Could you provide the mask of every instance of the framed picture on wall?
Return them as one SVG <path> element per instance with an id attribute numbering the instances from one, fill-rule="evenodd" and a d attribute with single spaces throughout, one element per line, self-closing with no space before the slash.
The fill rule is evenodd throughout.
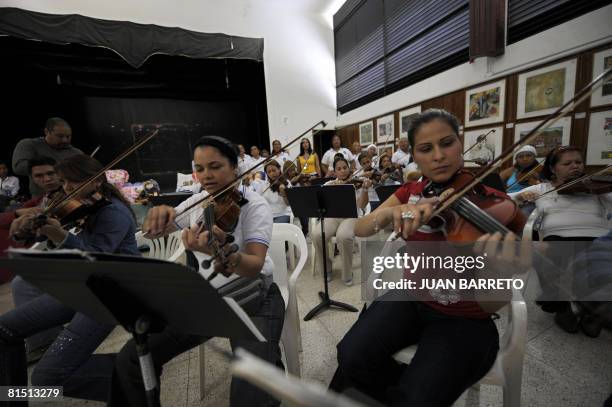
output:
<path id="1" fill-rule="evenodd" d="M 400 137 L 407 137 L 408 133 L 408 129 L 412 120 L 415 116 L 421 112 L 421 105 L 415 107 L 404 110 L 399 112 Z"/>
<path id="2" fill-rule="evenodd" d="M 363 123 L 359 125 L 359 141 L 361 145 L 368 145 L 373 143 L 373 130 L 374 128 L 373 121 L 368 121 L 370 122 Z"/>
<path id="3" fill-rule="evenodd" d="M 504 120 L 505 100 L 505 79 L 497 82 L 491 83 L 466 91 L 465 112 L 465 126 L 468 127 L 502 122 Z"/>
<path id="4" fill-rule="evenodd" d="M 588 165 L 607 165 L 612 164 L 612 110 L 590 113 L 586 163 Z"/>
<path id="5" fill-rule="evenodd" d="M 563 117 L 556 122 L 553 126 L 540 131 L 540 133 L 529 143 L 536 148 L 536 157 L 539 162 L 543 162 L 546 156 L 552 149 L 562 145 L 570 145 L 571 123 L 571 117 Z M 527 135 L 532 130 L 542 122 L 540 121 L 533 121 L 535 122 L 519 123 L 515 124 L 515 133 L 514 140 L 515 142 Z"/>
<path id="6" fill-rule="evenodd" d="M 542 68 L 519 75 L 518 80 L 517 118 L 526 118 L 550 114 L 573 97 L 575 85 L 576 67 L 576 61 L 575 59 Z"/>
<path id="7" fill-rule="evenodd" d="M 394 116 L 395 115 L 392 114 L 376 119 L 377 131 L 377 143 L 387 143 L 394 140 Z"/>
<path id="8" fill-rule="evenodd" d="M 464 157 L 466 167 L 478 167 L 480 166 L 473 161 L 478 161 L 489 162 L 501 154 L 502 150 L 503 134 L 503 126 L 473 130 L 464 131 L 464 152 L 469 151 Z M 483 136 L 486 135 L 484 139 L 479 141 L 479 136 Z"/>
<path id="9" fill-rule="evenodd" d="M 603 81 L 603 85 L 591 95 L 591 106 L 598 106 L 612 104 L 612 78 Z M 594 54 L 593 61 L 593 79 L 605 71 L 606 69 L 612 68 L 612 48 L 608 49 Z"/>
<path id="10" fill-rule="evenodd" d="M 381 145 L 377 145 L 378 153 L 378 157 L 381 157 L 384 152 L 386 149 L 390 149 L 390 153 L 389 157 L 391 157 L 393 154 L 395 150 L 394 144 L 388 143 L 390 144 Z"/>

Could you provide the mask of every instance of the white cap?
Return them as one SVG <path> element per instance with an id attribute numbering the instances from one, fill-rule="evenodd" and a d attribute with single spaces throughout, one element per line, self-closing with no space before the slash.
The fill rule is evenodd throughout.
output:
<path id="1" fill-rule="evenodd" d="M 532 154 L 537 157 L 537 153 L 536 148 L 531 145 L 525 145 L 516 151 L 514 155 L 514 159 L 516 160 L 517 156 L 522 153 L 527 152 Z"/>

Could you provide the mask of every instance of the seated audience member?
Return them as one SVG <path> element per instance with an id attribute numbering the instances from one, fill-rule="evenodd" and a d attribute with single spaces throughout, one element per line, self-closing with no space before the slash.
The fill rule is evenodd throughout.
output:
<path id="1" fill-rule="evenodd" d="M 556 189 L 584 174 L 584 160 L 579 149 L 572 146 L 561 146 L 550 151 L 543 165 L 542 174 L 544 182 L 524 188 L 519 192 L 508 194 L 521 205 L 533 202 L 542 216 L 539 231 L 540 238 L 545 241 L 591 241 L 608 233 L 611 227 L 607 215 L 612 208 L 612 193 L 598 195 L 578 192 L 570 194 L 557 193 Z M 579 316 L 574 314 L 568 302 L 546 301 L 541 304 L 543 309 L 549 312 L 556 312 L 555 321 L 560 327 L 569 332 L 577 332 L 579 328 Z M 540 281 L 544 294 L 543 299 L 552 300 L 558 295 L 558 279 L 553 279 L 540 275 Z M 564 258 L 555 258 L 560 267 L 565 267 L 568 259 Z"/>
<path id="2" fill-rule="evenodd" d="M 265 159 L 266 158 L 260 155 L 260 150 L 257 146 L 253 145 L 250 149 L 251 155 L 251 166 L 258 164 L 264 161 Z M 261 174 L 261 179 L 265 179 L 265 173 L 263 167 L 264 166 L 259 166 L 253 171 L 255 171 Z"/>
<path id="3" fill-rule="evenodd" d="M 393 154 L 391 158 L 392 163 L 398 168 L 402 169 L 404 172 L 407 167 L 412 161 L 412 156 L 409 150 L 409 142 L 407 137 L 401 136 L 398 143 L 398 148 Z"/>

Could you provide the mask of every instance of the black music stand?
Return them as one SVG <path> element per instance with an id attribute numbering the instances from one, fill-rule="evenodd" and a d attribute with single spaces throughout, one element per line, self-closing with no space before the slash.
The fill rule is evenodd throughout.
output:
<path id="1" fill-rule="evenodd" d="M 397 191 L 401 185 L 397 184 L 395 185 L 382 185 L 375 188 L 375 191 L 377 194 L 381 203 L 386 201 L 391 195 Z"/>
<path id="2" fill-rule="evenodd" d="M 123 326 L 134 338 L 142 372 L 148 406 L 160 406 L 159 387 L 151 355 L 148 350 L 147 341 L 150 334 L 161 332 L 167 325 L 181 332 L 208 337 L 216 336 L 240 339 L 265 339 L 244 311 L 233 299 L 221 297 L 207 281 L 192 269 L 168 261 L 131 256 L 81 252 L 74 250 L 62 250 L 46 252 L 38 252 L 12 248 L 9 252 L 10 259 L 0 259 L 0 266 L 6 267 L 43 291 L 53 296 L 67 306 L 92 318 L 100 323 Z M 207 310 L 206 314 L 184 312 L 190 309 Z"/>
<path id="3" fill-rule="evenodd" d="M 325 237 L 324 218 L 357 218 L 357 208 L 355 198 L 355 188 L 351 185 L 335 185 L 323 188 L 319 186 L 297 187 L 287 189 L 287 196 L 294 215 L 299 217 L 318 218 L 320 222 L 323 253 L 323 268 L 324 292 L 319 292 L 322 302 L 314 308 L 304 317 L 304 321 L 308 321 L 320 312 L 333 306 L 352 312 L 358 312 L 356 308 L 350 305 L 332 300 L 329 295 L 327 276 L 327 250 Z"/>

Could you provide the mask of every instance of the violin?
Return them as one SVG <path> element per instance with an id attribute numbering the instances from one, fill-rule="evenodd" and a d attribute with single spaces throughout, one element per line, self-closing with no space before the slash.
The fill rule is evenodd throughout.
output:
<path id="1" fill-rule="evenodd" d="M 608 175 L 597 175 L 572 184 L 566 187 L 560 186 L 557 192 L 561 195 L 569 195 L 578 193 L 582 193 L 598 195 L 612 192 L 612 176 Z"/>
<path id="2" fill-rule="evenodd" d="M 504 235 L 511 231 L 521 231 L 527 219 L 518 206 L 512 199 L 486 193 L 484 186 L 479 183 L 469 189 L 446 208 L 436 210 L 429 225 L 434 229 L 445 228 L 448 241 L 475 242 L 482 234 L 499 232 Z M 474 181 L 474 177 L 467 169 L 461 169 L 455 175 L 450 182 L 442 186 L 431 183 L 424 189 L 423 196 L 428 197 L 438 196 L 448 188 L 452 188 L 456 191 L 461 190 Z"/>
<path id="3" fill-rule="evenodd" d="M 89 196 L 90 197 L 66 199 L 63 204 L 54 208 L 35 217 L 21 228 L 21 230 L 12 236 L 12 239 L 19 243 L 31 244 L 36 241 L 36 231 L 47 223 L 47 220 L 50 216 L 56 218 L 64 228 L 70 229 L 74 227 L 82 227 L 90 215 L 95 213 L 104 206 L 111 204 L 111 200 L 100 192 L 95 192 Z M 49 197 L 53 203 L 65 199 L 65 194 L 63 190 L 52 193 Z"/>
<path id="4" fill-rule="evenodd" d="M 203 205 L 203 212 L 197 222 L 199 226 L 198 234 L 204 231 L 209 231 L 208 246 L 212 254 L 211 259 L 207 259 L 202 262 L 202 267 L 209 269 L 215 259 L 221 263 L 224 270 L 229 263 L 228 257 L 239 250 L 238 245 L 234 243 L 235 239 L 232 233 L 236 228 L 240 214 L 240 207 L 247 203 L 240 192 L 234 189 L 218 196 Z M 214 226 L 218 227 L 226 233 L 226 238 L 224 242 L 220 242 L 213 233 Z M 219 273 L 215 271 L 208 278 L 209 281 L 216 277 Z M 220 271 L 224 276 L 228 277 L 231 273 Z"/>

